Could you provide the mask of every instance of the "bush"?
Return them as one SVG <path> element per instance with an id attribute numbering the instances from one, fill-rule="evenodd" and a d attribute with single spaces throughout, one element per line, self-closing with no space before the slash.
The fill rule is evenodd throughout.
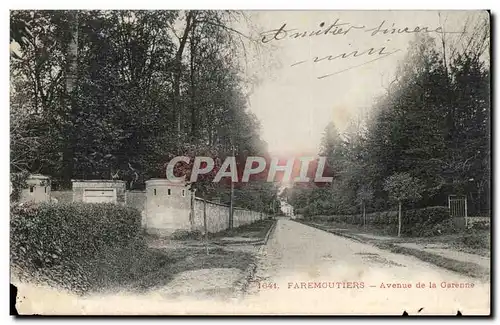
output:
<path id="1" fill-rule="evenodd" d="M 461 239 L 462 243 L 467 246 L 471 248 L 478 249 L 489 249 L 490 247 L 489 238 L 483 234 L 479 233 L 471 233 L 464 235 Z"/>
<path id="2" fill-rule="evenodd" d="M 12 202 L 18 202 L 20 199 L 22 189 L 26 188 L 28 187 L 27 180 L 30 174 L 27 172 L 19 172 L 17 173 L 11 173 L 10 175 L 10 179 L 11 189 L 10 198 Z"/>
<path id="3" fill-rule="evenodd" d="M 482 220 L 478 221 L 473 221 L 469 228 L 469 229 L 480 230 L 489 230 L 491 229 L 491 225 L 490 221 Z"/>
<path id="4" fill-rule="evenodd" d="M 134 209 L 107 203 L 97 204 L 73 203 L 43 203 L 39 204 L 31 203 L 11 206 L 10 233 L 10 239 L 11 247 L 10 252 L 11 264 L 18 270 L 29 276 L 49 277 L 48 281 L 57 282 L 77 291 L 84 291 L 89 289 L 89 280 L 94 269 L 89 263 L 111 248 L 119 248 L 128 247 L 141 242 L 141 217 L 139 211 Z"/>
<path id="5" fill-rule="evenodd" d="M 409 236 L 430 236 L 439 235 L 442 230 L 447 230 L 455 231 L 455 226 L 449 225 L 449 211 L 447 207 L 437 206 L 411 210 L 403 211 L 402 222 L 402 234 Z M 398 217 L 398 211 L 381 211 L 366 214 L 367 223 L 378 228 L 382 228 L 388 233 L 397 233 Z M 313 220 L 318 220 L 343 223 L 358 225 L 363 225 L 362 213 L 356 215 L 348 215 L 316 216 L 310 218 Z"/>
<path id="6" fill-rule="evenodd" d="M 434 207 L 429 207 L 421 209 L 408 210 L 403 212 L 402 221 L 402 233 L 409 236 L 415 236 L 424 237 L 437 235 L 433 233 L 434 226 L 450 218 L 449 211 L 448 207 L 439 206 Z"/>
<path id="7" fill-rule="evenodd" d="M 335 208 L 333 204 L 330 200 L 327 200 L 319 199 L 312 202 L 306 206 L 302 208 L 298 208 L 295 210 L 296 214 L 301 214 L 309 218 L 314 216 L 325 215 L 332 213 L 335 209 Z"/>
<path id="8" fill-rule="evenodd" d="M 295 214 L 298 215 L 303 215 L 305 214 L 305 210 L 307 209 L 303 208 L 298 208 L 296 209 L 295 210 Z"/>
<path id="9" fill-rule="evenodd" d="M 457 227 L 456 223 L 453 219 L 449 217 L 443 221 L 437 223 L 428 230 L 424 236 L 434 236 L 451 234 L 456 233 L 460 231 L 460 227 Z"/>

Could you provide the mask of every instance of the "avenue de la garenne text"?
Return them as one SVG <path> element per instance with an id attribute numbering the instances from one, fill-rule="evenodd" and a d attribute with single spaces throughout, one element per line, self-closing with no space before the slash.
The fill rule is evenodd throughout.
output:
<path id="1" fill-rule="evenodd" d="M 245 164 L 240 180 L 238 176 L 236 157 L 228 156 L 221 165 L 212 181 L 217 182 L 226 177 L 230 177 L 232 182 L 248 182 L 251 175 L 259 174 L 265 171 L 267 166 L 267 182 L 273 182 L 277 172 L 283 172 L 282 182 L 301 182 L 332 183 L 333 177 L 324 176 L 326 157 L 308 157 L 290 158 L 286 160 L 286 164 L 280 164 L 280 158 L 272 158 L 268 166 L 265 158 L 256 156 L 250 156 L 246 158 Z M 196 156 L 193 161 L 189 182 L 197 182 L 198 176 L 208 174 L 214 170 L 215 163 L 213 158 L 205 156 Z M 186 175 L 182 175 L 176 176 L 174 172 L 176 167 L 183 163 L 187 165 L 191 164 L 191 158 L 184 156 L 178 156 L 169 161 L 166 170 L 166 176 L 169 181 L 182 181 L 186 180 Z M 291 180 L 294 164 L 297 160 L 300 161 L 300 172 Z M 315 167 L 314 177 L 309 177 L 309 164 L 314 161 L 318 164 Z"/>

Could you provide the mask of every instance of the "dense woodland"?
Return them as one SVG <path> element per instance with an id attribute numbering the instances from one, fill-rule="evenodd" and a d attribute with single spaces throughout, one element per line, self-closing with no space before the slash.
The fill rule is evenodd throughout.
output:
<path id="1" fill-rule="evenodd" d="M 490 142 L 490 116 L 489 17 L 483 14 L 465 21 L 464 33 L 456 34 L 418 35 L 409 47 L 405 60 L 400 65 L 394 79 L 385 85 L 386 92 L 374 102 L 369 114 L 361 116 L 341 133 L 332 122 L 325 129 L 320 154 L 329 157 L 329 165 L 334 171 L 335 177 L 331 187 L 314 187 L 297 184 L 287 192 L 289 202 L 297 208 L 297 212 L 307 215 L 353 214 L 361 212 L 364 207 L 367 211 L 397 210 L 398 201 L 408 208 L 419 208 L 429 206 L 448 206 L 447 198 L 450 194 L 467 195 L 469 204 L 469 215 L 488 215 L 490 208 L 491 149 Z"/>
<path id="2" fill-rule="evenodd" d="M 259 137 L 259 122 L 247 108 L 247 96 L 253 80 L 245 73 L 241 58 L 245 57 L 248 44 L 255 45 L 250 37 L 232 26 L 246 22 L 245 13 L 234 11 L 11 11 L 11 173 L 28 172 L 50 175 L 54 189 L 70 188 L 72 179 L 124 179 L 129 189 L 140 189 L 146 180 L 153 177 L 165 177 L 165 164 L 173 157 L 179 155 L 206 155 L 223 158 L 234 151 L 236 155 L 266 155 L 266 144 Z M 235 192 L 235 205 L 262 210 L 268 209 L 277 194 L 272 184 L 260 184 Z M 209 182 L 197 182 L 197 195 L 229 201 L 228 184 L 215 185 Z"/>

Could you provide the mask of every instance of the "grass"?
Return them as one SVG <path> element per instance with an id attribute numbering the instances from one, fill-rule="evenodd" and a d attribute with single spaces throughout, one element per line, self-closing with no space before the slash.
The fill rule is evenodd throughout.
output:
<path id="1" fill-rule="evenodd" d="M 477 278 L 489 279 L 489 272 L 483 269 L 479 268 L 475 263 L 460 261 L 448 258 L 443 256 L 412 248 L 399 246 L 391 244 L 387 249 L 394 253 L 404 254 L 407 255 L 411 255 L 416 257 L 423 261 L 428 262 L 443 268 L 466 275 Z M 383 244 L 378 246 L 381 248 L 384 246 Z"/>
<path id="2" fill-rule="evenodd" d="M 455 260 L 440 255 L 417 249 L 408 247 L 403 247 L 395 244 L 402 243 L 416 243 L 420 244 L 437 243 L 443 243 L 463 251 L 484 255 L 489 254 L 490 240 L 490 231 L 484 230 L 469 230 L 456 233 L 439 236 L 414 238 L 408 237 L 394 237 L 388 240 L 370 238 L 359 236 L 362 233 L 382 236 L 388 234 L 382 233 L 373 233 L 373 226 L 370 231 L 366 228 L 361 231 L 360 226 L 329 222 L 317 222 L 304 220 L 300 220 L 301 223 L 341 236 L 364 243 L 371 244 L 381 249 L 387 250 L 396 253 L 414 256 L 422 260 L 447 269 L 453 271 L 473 277 L 485 279 L 489 279 L 489 272 L 483 269 L 474 263 Z"/>
<path id="3" fill-rule="evenodd" d="M 239 237 L 260 239 L 263 240 L 267 233 L 276 222 L 276 220 L 272 219 L 265 219 L 263 220 L 259 220 L 253 223 L 241 226 L 236 228 L 230 229 L 225 230 L 214 234 L 210 234 L 208 238 L 215 239 L 226 237 Z"/>
<path id="4" fill-rule="evenodd" d="M 163 286 L 168 284 L 176 274 L 190 270 L 214 268 L 236 268 L 244 271 L 254 260 L 254 255 L 248 252 L 237 250 L 226 250 L 222 248 L 211 248 L 208 256 L 204 247 L 194 247 L 174 249 L 153 249 L 144 246 L 137 250 L 125 253 L 113 252 L 109 256 L 99 259 L 106 262 L 98 268 L 100 272 L 98 287 L 103 288 L 124 287 L 128 289 L 141 291 Z M 237 237 L 254 238 L 262 241 L 276 221 L 271 219 L 264 219 L 250 224 L 209 235 L 210 240 L 215 240 L 225 237 Z"/>
<path id="5" fill-rule="evenodd" d="M 62 263 L 52 268 L 42 268 L 38 274 L 28 274 L 23 278 L 31 282 L 44 282 L 56 287 L 62 287 L 81 294 L 104 292 L 110 293 L 124 290 L 135 292 L 142 292 L 167 285 L 177 274 L 187 271 L 202 269 L 221 268 L 236 268 L 244 272 L 256 260 L 251 250 L 233 249 L 231 243 L 216 247 L 211 247 L 208 256 L 205 247 L 184 246 L 173 248 L 151 248 L 146 243 L 146 236 L 142 236 L 127 247 L 109 247 L 102 251 L 91 259 L 74 259 Z M 276 221 L 268 219 L 240 227 L 210 235 L 213 242 L 222 237 L 245 237 L 263 240 Z M 185 239 L 192 241 L 192 237 Z"/>
<path id="6" fill-rule="evenodd" d="M 391 230 L 391 228 L 381 227 L 370 225 L 363 226 L 327 221 L 312 221 L 304 220 L 304 224 L 317 224 L 326 230 L 331 230 L 337 233 L 363 234 L 381 236 L 393 237 L 389 242 L 396 243 L 410 243 L 427 244 L 431 243 L 438 244 L 444 244 L 460 251 L 489 257 L 491 248 L 491 230 L 477 229 L 460 230 L 454 233 L 437 236 L 427 237 L 397 237 L 397 231 Z"/>
<path id="7" fill-rule="evenodd" d="M 248 252 L 218 248 L 211 249 L 208 256 L 204 248 L 154 249 L 141 244 L 131 248 L 111 248 L 92 259 L 72 263 L 71 267 L 64 267 L 70 272 L 71 278 L 63 278 L 57 267 L 52 270 L 46 269 L 42 272 L 48 276 L 43 277 L 43 281 L 59 287 L 75 281 L 85 283 L 83 291 L 77 290 L 81 294 L 104 292 L 115 292 L 124 290 L 135 292 L 142 292 L 167 285 L 177 274 L 191 270 L 217 268 L 236 268 L 244 271 L 254 260 L 254 255 Z M 85 277 L 75 277 L 76 273 L 84 273 Z"/>
<path id="8" fill-rule="evenodd" d="M 455 233 L 432 237 L 410 238 L 404 240 L 422 244 L 432 243 L 441 244 L 445 244 L 454 249 L 464 252 L 489 257 L 491 253 L 491 231 L 487 230 L 466 230 Z"/>
<path id="9" fill-rule="evenodd" d="M 143 260 L 144 264 L 147 265 L 147 269 L 138 269 L 133 275 L 136 277 L 130 282 L 128 287 L 133 290 L 141 291 L 163 286 L 168 284 L 176 274 L 187 271 L 200 269 L 221 268 L 237 268 L 244 271 L 253 260 L 252 254 L 246 252 L 236 251 L 228 251 L 221 249 L 214 249 L 210 250 L 210 255 L 207 255 L 204 249 L 191 249 L 187 250 L 183 248 L 173 250 L 163 253 L 164 259 L 159 259 L 157 263 L 153 263 L 149 260 L 147 261 Z M 162 266 L 162 260 L 167 262 Z"/>
<path id="10" fill-rule="evenodd" d="M 255 239 L 264 239 L 267 233 L 276 222 L 274 219 L 262 219 L 264 220 L 259 220 L 252 223 L 231 229 L 227 229 L 216 233 L 208 233 L 208 239 L 215 240 L 225 237 L 239 237 Z M 177 230 L 168 238 L 170 239 L 179 241 L 194 240 L 204 240 L 204 236 L 201 231 Z M 161 236 L 144 233 L 144 236 L 152 240 L 163 238 Z"/>
<path id="11" fill-rule="evenodd" d="M 336 228 L 340 231 L 354 231 L 359 233 L 374 234 L 382 236 L 397 236 L 397 225 L 387 226 L 381 226 L 369 224 L 365 226 L 353 224 L 343 223 L 333 221 L 323 220 L 313 220 L 309 221 L 304 219 L 305 222 L 310 222 L 320 224 L 327 227 Z"/>

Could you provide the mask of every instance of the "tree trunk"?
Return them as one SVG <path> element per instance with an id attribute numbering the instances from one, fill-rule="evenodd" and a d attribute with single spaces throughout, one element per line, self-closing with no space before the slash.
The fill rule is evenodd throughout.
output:
<path id="1" fill-rule="evenodd" d="M 190 220 L 191 230 L 194 231 L 195 229 L 195 225 L 194 221 L 195 217 L 195 208 L 194 210 L 195 202 L 195 191 L 193 190 L 189 192 L 191 193 L 190 203 Z"/>
<path id="2" fill-rule="evenodd" d="M 363 226 L 366 227 L 366 214 L 365 209 L 366 211 L 365 206 L 365 202 L 362 203 L 363 207 Z"/>
<path id="3" fill-rule="evenodd" d="M 203 199 L 203 211 L 204 229 L 205 245 L 206 251 L 206 255 L 209 255 L 208 240 L 208 226 L 207 222 L 206 205 L 206 201 L 207 200 Z"/>
<path id="4" fill-rule="evenodd" d="M 196 73 L 195 69 L 196 61 L 195 63 L 196 51 L 196 40 L 194 35 L 196 26 L 194 22 L 193 24 L 192 31 L 190 41 L 190 88 L 191 101 L 190 99 L 191 111 L 191 141 L 192 143 L 196 142 L 197 138 L 197 118 L 196 113 L 197 109 L 196 104 L 196 86 L 195 73 Z"/>
<path id="5" fill-rule="evenodd" d="M 478 188 L 477 201 L 478 201 L 476 214 L 481 215 L 482 202 L 481 201 L 481 193 L 482 189 L 481 186 L 478 186 Z"/>
<path id="6" fill-rule="evenodd" d="M 63 164 L 63 183 L 67 186 L 71 185 L 71 180 L 73 176 L 74 159 L 74 147 L 76 143 L 74 128 L 74 120 L 76 113 L 76 108 L 75 97 L 73 93 L 76 79 L 77 71 L 78 45 L 78 12 L 76 11 L 70 14 L 70 40 L 67 53 L 66 82 L 66 100 L 69 119 L 68 127 L 66 127 L 64 131 L 67 138 L 67 144 L 63 150 L 62 156 Z"/>
<path id="7" fill-rule="evenodd" d="M 401 201 L 398 201 L 398 237 L 402 236 L 401 235 L 402 221 L 402 205 Z"/>
<path id="8" fill-rule="evenodd" d="M 233 229 L 234 219 L 234 183 L 231 178 L 231 183 L 230 202 L 229 221 L 229 229 Z M 232 156 L 234 157 L 235 155 L 234 146 L 232 146 Z"/>
<path id="9" fill-rule="evenodd" d="M 177 125 L 177 133 L 178 147 L 181 143 L 181 119 L 182 115 L 180 87 L 182 74 L 182 56 L 186 45 L 187 39 L 192 27 L 192 22 L 193 14 L 190 10 L 186 15 L 186 26 L 184 30 L 183 34 L 180 40 L 179 47 L 176 53 L 175 59 L 174 78 L 174 112 Z"/>

